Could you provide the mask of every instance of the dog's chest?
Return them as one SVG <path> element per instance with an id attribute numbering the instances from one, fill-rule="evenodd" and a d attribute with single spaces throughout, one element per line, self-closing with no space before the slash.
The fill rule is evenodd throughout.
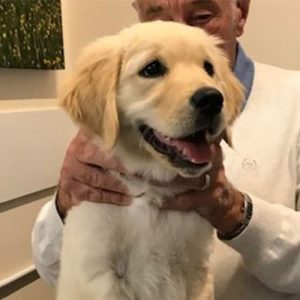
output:
<path id="1" fill-rule="evenodd" d="M 211 246 L 212 228 L 196 214 L 161 211 L 155 207 L 149 205 L 149 199 L 144 196 L 136 199 L 131 206 L 121 208 L 109 205 L 98 205 L 91 203 L 83 203 L 70 214 L 65 234 L 65 253 L 77 248 L 78 254 L 76 261 L 70 262 L 78 267 L 75 273 L 79 274 L 87 283 L 100 281 L 96 284 L 99 288 L 99 295 L 109 298 L 107 289 L 102 295 L 101 286 L 101 278 L 109 278 L 114 287 L 114 293 L 119 295 L 120 299 L 141 299 L 145 300 L 156 299 L 189 299 L 192 293 L 196 291 L 207 273 L 208 259 Z"/>

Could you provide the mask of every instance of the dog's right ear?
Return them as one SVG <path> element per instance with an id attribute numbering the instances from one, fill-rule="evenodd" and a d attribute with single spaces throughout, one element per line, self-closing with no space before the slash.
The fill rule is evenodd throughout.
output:
<path id="1" fill-rule="evenodd" d="M 117 87 L 121 61 L 121 44 L 118 36 L 112 36 L 99 39 L 85 49 L 73 76 L 69 80 L 61 90 L 60 99 L 60 104 L 70 115 L 75 122 L 84 127 L 90 130 L 101 138 L 103 142 L 103 146 L 107 149 L 112 148 L 116 141 L 119 130 L 119 124 L 116 99 Z"/>

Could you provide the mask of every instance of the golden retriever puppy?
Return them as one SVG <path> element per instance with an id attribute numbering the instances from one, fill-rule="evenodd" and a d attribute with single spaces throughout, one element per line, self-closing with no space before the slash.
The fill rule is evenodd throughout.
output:
<path id="1" fill-rule="evenodd" d="M 240 102 L 243 97 L 242 87 L 232 73 L 227 60 L 218 46 L 220 41 L 199 29 L 176 23 L 158 21 L 135 25 L 122 31 L 118 35 L 102 38 L 86 48 L 76 71 L 62 91 L 61 104 L 76 122 L 90 131 L 107 155 L 117 156 L 128 170 L 162 181 L 171 181 L 179 174 L 186 177 L 202 176 L 211 166 L 211 154 L 209 144 L 223 133 L 234 120 L 239 112 Z M 155 186 L 143 179 L 129 179 L 119 175 L 134 195 L 132 203 L 128 208 L 84 202 L 69 211 L 65 226 L 57 300 L 196 300 L 213 299 L 212 282 L 209 267 L 209 258 L 212 248 L 213 228 L 195 212 L 185 213 L 159 210 L 165 195 L 171 196 L 183 190 Z"/>

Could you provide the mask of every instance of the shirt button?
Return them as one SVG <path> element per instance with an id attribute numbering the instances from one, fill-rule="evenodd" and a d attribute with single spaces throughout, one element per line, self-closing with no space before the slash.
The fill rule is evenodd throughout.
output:
<path id="1" fill-rule="evenodd" d="M 242 169 L 247 172 L 252 172 L 256 170 L 257 168 L 257 162 L 255 160 L 246 158 L 242 162 Z"/>

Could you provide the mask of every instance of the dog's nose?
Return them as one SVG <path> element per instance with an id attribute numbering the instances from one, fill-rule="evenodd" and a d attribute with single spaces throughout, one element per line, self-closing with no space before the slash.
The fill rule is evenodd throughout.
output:
<path id="1" fill-rule="evenodd" d="M 206 87 L 207 88 L 202 88 L 198 90 L 194 93 L 190 99 L 190 102 L 193 107 L 198 110 L 205 115 L 209 116 L 213 116 L 218 114 L 221 112 L 223 105 L 223 96 L 217 89 Z"/>

